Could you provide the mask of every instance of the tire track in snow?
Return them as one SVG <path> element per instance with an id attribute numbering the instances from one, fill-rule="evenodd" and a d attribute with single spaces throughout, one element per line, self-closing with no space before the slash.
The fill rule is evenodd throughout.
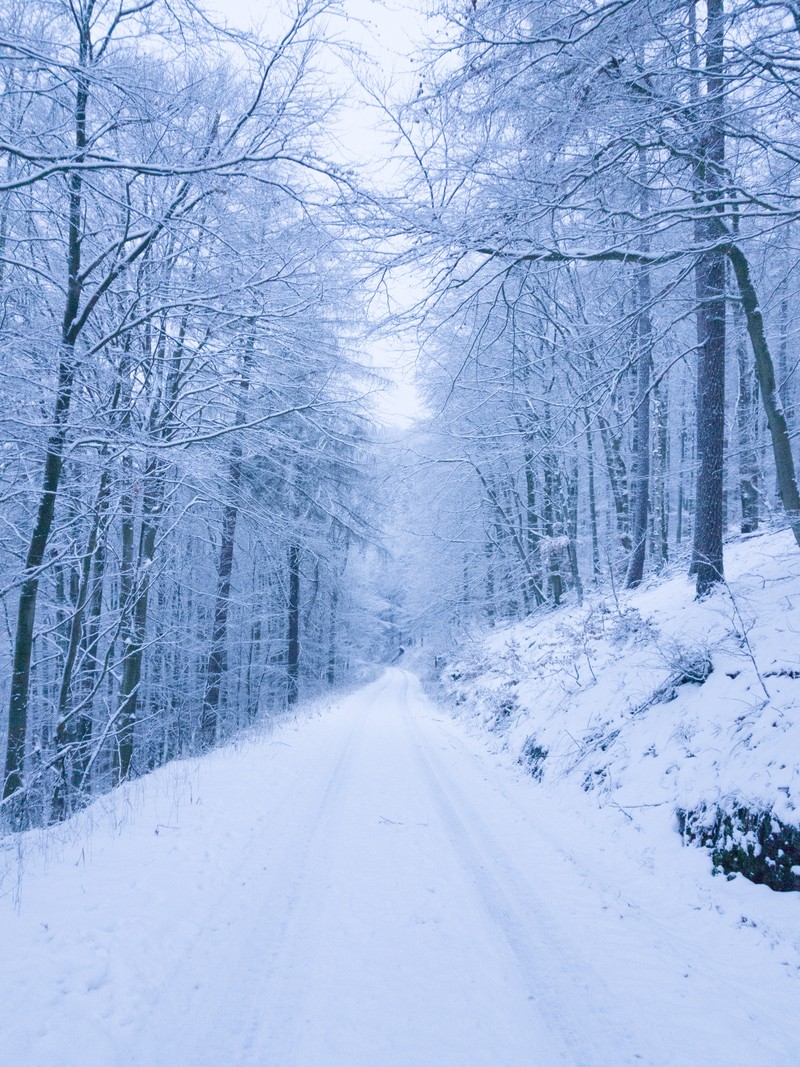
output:
<path id="1" fill-rule="evenodd" d="M 259 997 L 253 999 L 249 1012 L 250 1020 L 242 1047 L 242 1057 L 235 1062 L 243 1067 L 249 1064 L 266 1067 L 265 1062 L 260 1056 L 261 1036 L 265 1028 L 264 1015 L 277 1001 L 277 986 L 283 979 L 284 969 L 281 965 L 284 959 L 310 859 L 319 843 L 331 834 L 335 823 L 341 816 L 342 806 L 336 802 L 341 793 L 347 778 L 346 772 L 353 760 L 366 713 L 363 708 L 357 715 L 313 818 L 305 820 L 305 826 L 310 829 L 299 855 L 295 857 L 294 849 L 290 847 L 290 855 L 294 864 L 293 876 L 288 884 L 284 882 L 284 896 L 280 903 L 278 912 L 271 912 L 270 921 L 273 945 L 266 964 L 262 956 L 254 974 Z M 286 1026 L 288 1019 L 281 1018 L 280 1027 Z M 271 1028 L 273 1024 L 270 1018 L 266 1028 Z"/>
<path id="2" fill-rule="evenodd" d="M 270 995 L 278 976 L 282 952 L 310 855 L 323 828 L 323 814 L 337 809 L 334 799 L 342 787 L 364 713 L 357 714 L 321 793 L 314 787 L 319 781 L 300 766 L 279 803 L 268 813 L 274 826 L 283 818 L 285 832 L 278 846 L 265 853 L 259 850 L 258 823 L 247 837 L 253 849 L 235 868 L 207 914 L 208 922 L 198 927 L 197 934 L 171 972 L 165 987 L 164 1008 L 143 1026 L 137 1041 L 134 1037 L 118 1065 L 150 1067 L 157 1062 L 183 1067 L 200 1067 L 223 1064 L 244 1065 L 250 1062 L 253 1039 L 274 996 Z M 178 1027 L 172 1011 L 176 1000 L 174 989 L 165 989 L 177 983 L 191 1028 Z M 238 1050 L 230 1047 L 230 1018 L 238 1018 L 241 1041 Z M 222 954 L 217 943 L 209 946 L 209 930 L 215 927 L 228 942 Z M 245 890 L 240 883 L 240 875 L 249 869 L 254 873 Z M 212 970 L 222 957 L 226 962 L 224 973 Z M 242 811 L 242 818 L 252 817 L 252 812 Z M 227 897 L 225 908 L 218 910 L 220 902 Z M 314 728 L 304 723 L 302 730 Z"/>
<path id="3" fill-rule="evenodd" d="M 536 900 L 530 885 L 508 859 L 503 848 L 487 828 L 423 738 L 411 710 L 409 678 L 404 676 L 404 718 L 422 774 L 450 834 L 454 852 L 473 882 L 485 908 L 515 956 L 523 978 L 545 1018 L 552 1020 L 577 1067 L 608 1067 L 608 1060 L 599 1058 L 594 1045 L 619 1050 L 615 1065 L 641 1065 L 644 1061 L 640 1053 L 629 1051 L 633 1039 L 630 1033 L 612 1019 L 615 1013 L 612 998 L 603 980 L 553 928 L 540 901 Z M 577 1017 L 582 1020 L 580 1033 L 572 1020 Z M 573 983 L 564 989 L 565 971 Z M 548 960 L 557 961 L 557 967 L 548 966 Z M 568 1015 L 564 1005 L 573 1005 Z"/>
<path id="4" fill-rule="evenodd" d="M 385 688 L 373 692 L 359 726 L 359 738 L 340 789 L 330 797 L 331 810 L 325 813 L 313 849 L 313 860 L 298 895 L 281 960 L 267 998 L 277 1006 L 250 1044 L 248 1064 L 302 1067 L 514 1067 L 569 1065 L 576 1061 L 527 994 L 513 957 L 491 923 L 449 844 L 451 835 L 426 787 L 404 719 L 403 677 L 393 671 Z"/>

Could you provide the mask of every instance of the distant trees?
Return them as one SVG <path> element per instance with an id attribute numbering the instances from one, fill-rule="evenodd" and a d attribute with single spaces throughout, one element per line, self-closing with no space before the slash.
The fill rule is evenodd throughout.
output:
<path id="1" fill-rule="evenodd" d="M 796 20 L 792 4 L 765 5 L 749 0 L 576 4 L 566 0 L 528 0 L 519 4 L 442 3 L 418 94 L 396 118 L 403 138 L 414 145 L 412 177 L 416 194 L 408 231 L 435 278 L 421 326 L 435 440 L 431 447 L 449 481 L 461 470 L 463 533 L 481 527 L 485 551 L 472 553 L 467 567 L 476 617 L 519 616 L 544 598 L 554 603 L 602 570 L 632 586 L 693 539 L 691 566 L 701 596 L 723 577 L 723 530 L 735 520 L 748 532 L 774 507 L 769 487 L 776 479 L 784 516 L 798 537 L 800 506 L 785 398 L 795 411 L 794 333 L 786 314 L 796 303 L 795 264 L 786 241 L 797 215 Z"/>
<path id="2" fill-rule="evenodd" d="M 3 313 L 0 321 L 3 521 L 0 554 L 6 637 L 0 656 L 8 716 L 3 738 L 3 811 L 14 825 L 64 816 L 92 794 L 177 755 L 213 744 L 269 707 L 284 706 L 304 684 L 328 684 L 343 672 L 348 635 L 347 548 L 361 536 L 367 432 L 361 413 L 357 366 L 343 339 L 354 311 L 353 280 L 329 222 L 352 195 L 347 181 L 318 151 L 333 102 L 319 64 L 329 0 L 302 0 L 275 19 L 272 40 L 220 30 L 190 1 L 122 4 L 87 0 L 44 0 L 5 6 L 0 27 L 0 285 Z"/>

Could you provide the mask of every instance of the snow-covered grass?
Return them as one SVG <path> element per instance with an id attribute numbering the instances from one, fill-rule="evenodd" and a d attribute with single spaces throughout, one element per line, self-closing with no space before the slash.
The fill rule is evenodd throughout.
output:
<path id="1" fill-rule="evenodd" d="M 201 777 L 208 760 L 235 760 L 270 743 L 280 745 L 282 732 L 296 730 L 301 724 L 326 714 L 334 701 L 343 699 L 355 686 L 336 690 L 336 696 L 320 695 L 279 714 L 268 717 L 241 731 L 221 749 L 210 756 L 177 759 L 96 799 L 87 807 L 64 822 L 26 832 L 0 835 L 0 900 L 9 899 L 19 912 L 25 887 L 26 874 L 45 876 L 52 866 L 60 866 L 68 857 L 77 868 L 90 861 L 95 840 L 102 842 L 125 835 L 159 834 L 177 825 L 183 813 L 202 802 Z"/>

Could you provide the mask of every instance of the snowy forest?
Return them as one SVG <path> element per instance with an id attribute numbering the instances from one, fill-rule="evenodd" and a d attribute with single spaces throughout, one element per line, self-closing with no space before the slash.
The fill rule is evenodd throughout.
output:
<path id="1" fill-rule="evenodd" d="M 800 0 L 0 0 L 0 1067 L 742 1067 L 796 1067 L 800 1042 L 800 623 Z"/>
<path id="2" fill-rule="evenodd" d="M 796 4 L 740 0 L 443 2 L 419 11 L 420 43 L 412 75 L 393 87 L 364 67 L 337 0 L 305 0 L 267 17 L 262 32 L 233 30 L 189 0 L 47 0 L 10 3 L 2 5 L 0 211 L 3 668 L 4 813 L 14 826 L 63 818 L 91 796 L 178 756 L 207 749 L 257 719 L 421 642 L 444 646 L 474 626 L 513 621 L 582 597 L 587 587 L 632 588 L 677 560 L 694 574 L 699 598 L 725 580 L 723 541 L 728 532 L 788 526 L 800 543 L 800 505 L 796 477 L 800 15 Z M 335 141 L 346 66 L 395 156 L 390 176 L 345 155 Z M 393 334 L 414 348 L 419 406 L 409 427 L 387 426 L 373 400 L 383 375 L 373 354 Z"/>
<path id="3" fill-rule="evenodd" d="M 341 233 L 353 200 L 347 181 L 319 152 L 334 100 L 323 83 L 321 18 L 330 4 L 309 1 L 285 16 L 271 40 L 214 27 L 198 6 L 152 2 L 113 4 L 89 1 L 5 5 L 2 35 L 2 332 L 4 696 L 8 703 L 3 794 L 51 819 L 68 812 L 86 796 L 187 752 L 210 746 L 268 707 L 293 701 L 306 678 L 333 684 L 348 667 L 349 546 L 365 535 L 362 500 L 369 429 L 351 339 L 356 312 L 356 271 Z"/>

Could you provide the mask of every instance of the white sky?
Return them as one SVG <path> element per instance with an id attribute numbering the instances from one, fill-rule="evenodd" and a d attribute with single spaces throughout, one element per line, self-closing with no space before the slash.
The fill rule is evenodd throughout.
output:
<path id="1" fill-rule="evenodd" d="M 423 0 L 343 0 L 345 18 L 328 19 L 338 38 L 353 43 L 364 52 L 371 70 L 370 79 L 385 86 L 392 80 L 402 92 L 405 81 L 410 93 L 414 71 L 411 54 L 424 29 Z M 374 366 L 391 379 L 391 385 L 376 400 L 377 414 L 390 425 L 405 427 L 421 412 L 421 402 L 413 381 L 413 366 L 418 353 L 399 337 L 396 342 L 383 340 L 364 346 Z M 380 129 L 378 114 L 369 107 L 354 79 L 342 68 L 341 78 L 349 98 L 337 134 L 344 154 L 359 164 L 367 164 L 378 174 L 382 168 L 391 168 L 391 146 L 386 132 Z M 275 10 L 275 0 L 208 0 L 207 7 L 217 12 L 231 25 L 246 28 L 261 24 L 268 34 L 270 12 Z M 390 298 L 403 304 L 413 301 L 415 296 L 407 283 L 396 279 Z"/>

